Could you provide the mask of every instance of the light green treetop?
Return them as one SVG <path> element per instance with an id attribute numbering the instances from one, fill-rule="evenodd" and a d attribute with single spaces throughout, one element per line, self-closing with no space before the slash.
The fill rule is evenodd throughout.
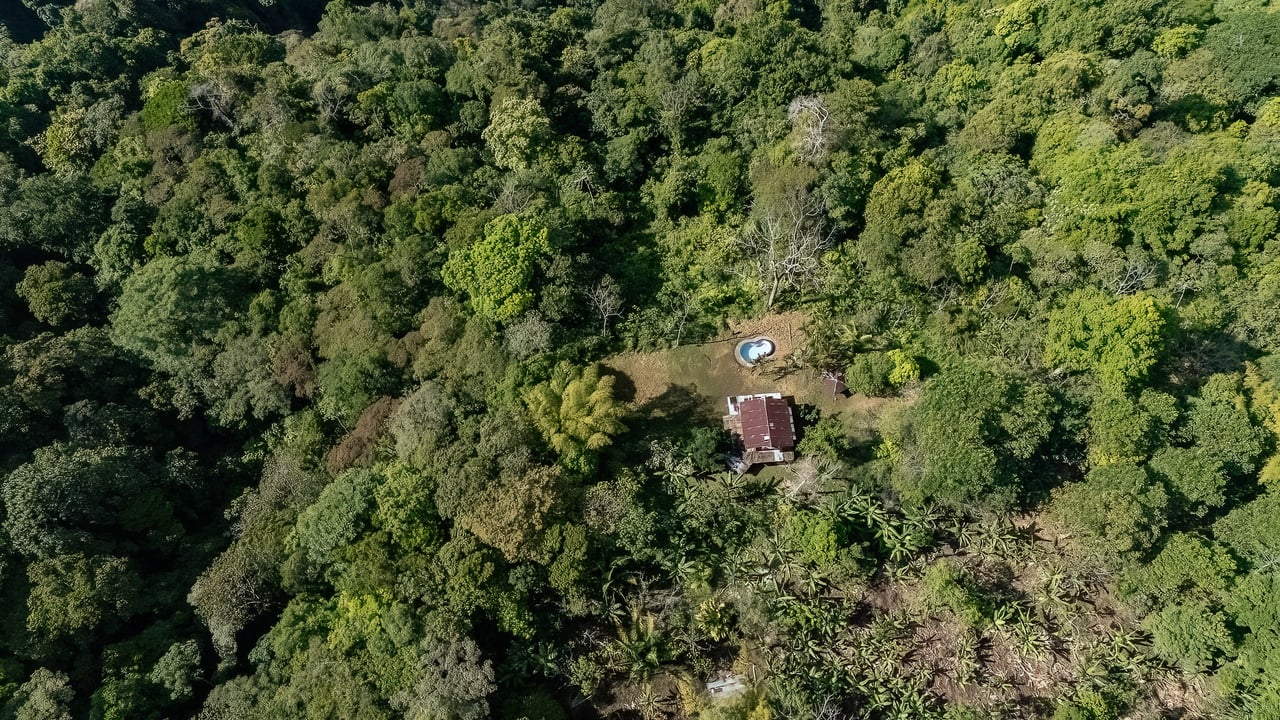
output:
<path id="1" fill-rule="evenodd" d="M 1045 360 L 1046 364 L 1074 370 L 1092 372 L 1105 384 L 1114 387 L 1125 387 L 1142 380 L 1160 357 L 1169 327 L 1165 305 L 1152 296 L 1145 293 L 1114 299 L 1098 290 L 1082 290 L 1072 294 L 1064 305 L 1050 315 Z"/>
<path id="2" fill-rule="evenodd" d="M 468 295 L 476 312 L 493 320 L 504 321 L 520 316 L 533 304 L 535 296 L 529 285 L 539 260 L 551 253 L 547 228 L 537 228 L 513 215 L 502 215 L 487 224 L 482 238 L 471 246 L 451 253 L 442 270 L 445 285 Z"/>
<path id="3" fill-rule="evenodd" d="M 614 436 L 626 430 L 622 420 L 625 415 L 625 406 L 614 398 L 614 377 L 601 375 L 599 366 L 590 366 L 577 375 L 571 365 L 563 364 L 557 367 L 549 383 L 537 386 L 526 394 L 525 399 L 535 424 L 553 448 L 572 466 L 589 453 L 608 446 Z"/>

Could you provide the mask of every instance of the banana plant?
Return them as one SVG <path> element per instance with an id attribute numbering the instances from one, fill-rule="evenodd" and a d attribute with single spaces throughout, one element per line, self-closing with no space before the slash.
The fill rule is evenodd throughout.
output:
<path id="1" fill-rule="evenodd" d="M 1040 658 L 1045 656 L 1051 645 L 1050 639 L 1045 629 L 1029 618 L 1022 616 L 1012 627 L 1012 632 L 1015 651 L 1024 658 Z"/>
<path id="2" fill-rule="evenodd" d="M 672 466 L 665 466 L 657 470 L 655 474 L 672 488 L 678 491 L 683 489 L 693 482 L 694 478 L 691 472 L 687 468 L 677 465 Z"/>
<path id="3" fill-rule="evenodd" d="M 706 567 L 702 563 L 689 557 L 683 550 L 677 553 L 659 551 L 658 556 L 658 562 L 667 573 L 670 581 L 679 585 L 684 585 L 700 571 Z"/>
<path id="4" fill-rule="evenodd" d="M 1007 605 L 1002 605 L 995 608 L 992 614 L 992 624 L 997 629 L 1003 629 L 1013 618 L 1016 612 L 1016 607 L 1011 604 Z"/>
<path id="5" fill-rule="evenodd" d="M 645 683 L 631 704 L 632 708 L 638 712 L 643 720 L 655 720 L 666 716 L 673 704 L 671 695 L 659 693 L 652 683 Z"/>
<path id="6" fill-rule="evenodd" d="M 952 520 L 947 529 L 947 533 L 956 549 L 962 550 L 971 547 L 975 539 L 976 531 L 973 524 L 962 518 L 957 518 Z"/>
<path id="7" fill-rule="evenodd" d="M 750 481 L 745 474 L 724 471 L 714 474 L 711 479 L 733 495 L 736 499 L 740 499 L 745 491 L 750 485 Z"/>
<path id="8" fill-rule="evenodd" d="M 809 569 L 800 582 L 801 589 L 805 591 L 808 597 L 815 597 L 830 590 L 833 586 L 831 579 L 822 571 L 814 569 Z"/>
<path id="9" fill-rule="evenodd" d="M 732 610 L 723 602 L 711 597 L 700 605 L 695 617 L 696 622 L 707 637 L 716 642 L 721 642 L 730 637 L 733 631 L 733 619 Z"/>
<path id="10" fill-rule="evenodd" d="M 953 648 L 956 675 L 955 680 L 962 686 L 969 686 L 977 681 L 982 666 L 979 651 L 979 642 L 977 636 L 969 631 L 959 636 Z"/>
<path id="11" fill-rule="evenodd" d="M 1065 619 L 1075 615 L 1075 601 L 1079 597 L 1081 589 L 1068 574 L 1059 570 L 1046 570 L 1032 590 L 1032 600 L 1042 615 Z"/>
<path id="12" fill-rule="evenodd" d="M 646 678 L 652 675 L 662 663 L 668 660 L 668 649 L 656 626 L 656 619 L 652 613 L 644 612 L 637 607 L 633 607 L 627 622 L 617 622 L 617 636 L 610 648 L 610 653 L 615 661 L 616 668 L 635 678 Z"/>

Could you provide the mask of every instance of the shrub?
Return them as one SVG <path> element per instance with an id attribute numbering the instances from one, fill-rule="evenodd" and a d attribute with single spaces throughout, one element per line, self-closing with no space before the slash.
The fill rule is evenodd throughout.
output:
<path id="1" fill-rule="evenodd" d="M 818 455 L 834 460 L 840 460 L 846 456 L 852 451 L 853 443 L 840 420 L 834 417 L 823 417 L 804 431 L 804 435 L 797 446 L 799 451 L 803 456 Z"/>
<path id="2" fill-rule="evenodd" d="M 682 445 L 682 450 L 700 471 L 707 472 L 723 467 L 724 458 L 730 447 L 731 440 L 727 432 L 723 428 L 700 426 L 692 429 L 687 440 Z"/>
<path id="3" fill-rule="evenodd" d="M 1157 655 L 1178 665 L 1188 672 L 1201 672 L 1210 668 L 1223 653 L 1235 649 L 1223 612 L 1214 609 L 1203 601 L 1196 600 L 1188 603 L 1172 605 L 1157 613 L 1150 615 L 1143 623 L 1152 634 L 1154 651 Z"/>
<path id="4" fill-rule="evenodd" d="M 846 383 L 852 392 L 869 396 L 884 396 L 891 387 L 890 374 L 895 368 L 894 361 L 885 353 L 877 351 L 857 355 L 851 364 L 846 370 Z"/>
<path id="5" fill-rule="evenodd" d="M 982 628 L 990 623 L 994 609 L 991 603 L 977 587 L 974 577 L 963 568 L 941 559 L 928 568 L 922 580 L 922 585 L 927 603 L 933 607 L 944 607 L 950 609 L 963 624 L 972 628 Z"/>
<path id="6" fill-rule="evenodd" d="M 1053 720 L 1115 720 L 1119 715 L 1117 703 L 1107 695 L 1097 690 L 1085 688 L 1078 691 L 1073 699 L 1062 703 L 1057 708 L 1053 716 Z"/>
<path id="7" fill-rule="evenodd" d="M 893 386 L 899 388 L 919 380 L 921 372 L 919 364 L 916 359 L 899 348 L 886 352 L 886 359 L 892 363 L 892 368 L 887 375 L 888 382 Z"/>

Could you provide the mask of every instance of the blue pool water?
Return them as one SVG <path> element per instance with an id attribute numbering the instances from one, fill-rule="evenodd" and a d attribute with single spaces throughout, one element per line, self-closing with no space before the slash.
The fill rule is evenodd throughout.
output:
<path id="1" fill-rule="evenodd" d="M 771 355 L 774 351 L 774 346 L 773 342 L 767 339 L 761 338 L 741 344 L 738 349 L 739 356 L 748 364 L 752 364 L 765 357 Z"/>

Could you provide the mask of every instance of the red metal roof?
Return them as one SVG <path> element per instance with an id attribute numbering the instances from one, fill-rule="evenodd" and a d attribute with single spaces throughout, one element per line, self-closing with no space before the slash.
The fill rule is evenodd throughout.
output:
<path id="1" fill-rule="evenodd" d="M 794 450 L 796 442 L 794 425 L 791 410 L 787 401 L 780 398 L 752 398 L 741 402 L 739 407 L 744 445 L 746 450 L 765 449 L 775 449 L 785 451 Z"/>

